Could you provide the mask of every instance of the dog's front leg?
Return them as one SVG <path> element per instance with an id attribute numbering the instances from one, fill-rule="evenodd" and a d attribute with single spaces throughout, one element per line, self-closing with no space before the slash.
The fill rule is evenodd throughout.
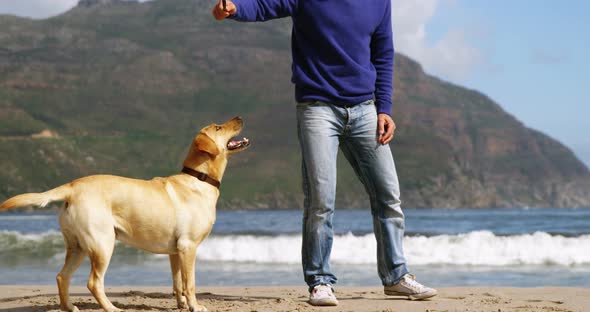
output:
<path id="1" fill-rule="evenodd" d="M 177 302 L 177 307 L 180 309 L 188 309 L 187 301 L 183 287 L 183 281 L 181 273 L 181 267 L 180 262 L 179 255 L 170 255 L 170 262 L 173 280 L 173 288 L 174 292 Z"/>
<path id="2" fill-rule="evenodd" d="M 198 311 L 207 311 L 206 307 L 198 304 L 196 299 L 195 288 L 195 262 L 197 245 L 194 241 L 179 239 L 177 246 L 178 245 L 179 254 L 178 255 L 180 263 L 183 290 L 188 302 L 189 309 L 191 312 Z"/>

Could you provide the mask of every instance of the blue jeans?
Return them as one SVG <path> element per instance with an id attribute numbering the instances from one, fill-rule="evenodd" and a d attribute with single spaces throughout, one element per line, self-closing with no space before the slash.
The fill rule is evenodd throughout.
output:
<path id="1" fill-rule="evenodd" d="M 302 261 L 305 280 L 310 289 L 319 284 L 334 284 L 338 280 L 331 271 L 329 262 L 333 239 L 332 219 L 334 210 L 337 170 L 337 156 L 339 147 L 363 184 L 370 200 L 374 232 L 377 243 L 378 272 L 383 284 L 387 286 L 397 283 L 407 271 L 402 245 L 405 223 L 401 207 L 399 183 L 391 151 L 389 146 L 379 144 L 377 140 L 377 114 L 374 101 L 370 100 L 351 107 L 341 107 L 318 101 L 297 104 L 297 114 L 298 134 L 302 155 L 302 169 L 304 198 Z"/>

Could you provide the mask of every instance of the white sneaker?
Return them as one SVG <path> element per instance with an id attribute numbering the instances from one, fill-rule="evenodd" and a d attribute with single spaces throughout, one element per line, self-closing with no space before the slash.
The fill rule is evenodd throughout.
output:
<path id="1" fill-rule="evenodd" d="M 334 294 L 331 286 L 326 284 L 322 284 L 314 287 L 310 294 L 309 303 L 314 306 L 337 306 L 338 302 Z"/>
<path id="2" fill-rule="evenodd" d="M 415 280 L 415 276 L 411 274 L 405 274 L 402 278 L 398 283 L 393 285 L 384 287 L 384 291 L 386 295 L 395 296 L 405 296 L 412 300 L 420 300 L 432 297 L 437 295 L 437 290 L 432 288 L 427 287 L 419 283 Z"/>

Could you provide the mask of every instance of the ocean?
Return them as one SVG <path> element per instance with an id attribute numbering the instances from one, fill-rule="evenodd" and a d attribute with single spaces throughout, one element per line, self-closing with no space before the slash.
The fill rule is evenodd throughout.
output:
<path id="1" fill-rule="evenodd" d="M 520 287 L 557 286 L 590 287 L 590 209 L 406 209 L 406 233 L 404 247 L 410 271 L 416 275 L 419 281 L 434 287 L 453 286 L 516 286 Z M 261 211 L 218 211 L 216 224 L 209 238 L 199 247 L 196 268 L 197 286 L 304 285 L 300 260 L 302 211 L 296 210 L 265 210 Z M 52 285 L 65 257 L 65 253 L 56 213 L 1 213 L 0 218 L 0 284 L 21 284 Z M 356 286 L 380 286 L 376 266 L 376 247 L 370 212 L 366 210 L 336 210 L 334 221 L 335 236 L 332 257 L 332 268 L 339 280 L 337 285 Z M 125 285 L 159 286 L 172 285 L 167 255 L 153 255 L 118 243 L 106 276 L 106 284 L 110 286 Z M 90 264 L 87 259 L 73 277 L 73 284 L 86 285 Z"/>

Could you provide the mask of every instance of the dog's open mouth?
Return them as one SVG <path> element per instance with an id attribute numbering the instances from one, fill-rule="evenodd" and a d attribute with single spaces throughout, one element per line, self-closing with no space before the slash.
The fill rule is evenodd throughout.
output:
<path id="1" fill-rule="evenodd" d="M 237 140 L 233 139 L 228 142 L 227 145 L 228 150 L 236 150 L 236 149 L 248 147 L 250 144 L 250 140 L 244 137 L 240 140 Z"/>

